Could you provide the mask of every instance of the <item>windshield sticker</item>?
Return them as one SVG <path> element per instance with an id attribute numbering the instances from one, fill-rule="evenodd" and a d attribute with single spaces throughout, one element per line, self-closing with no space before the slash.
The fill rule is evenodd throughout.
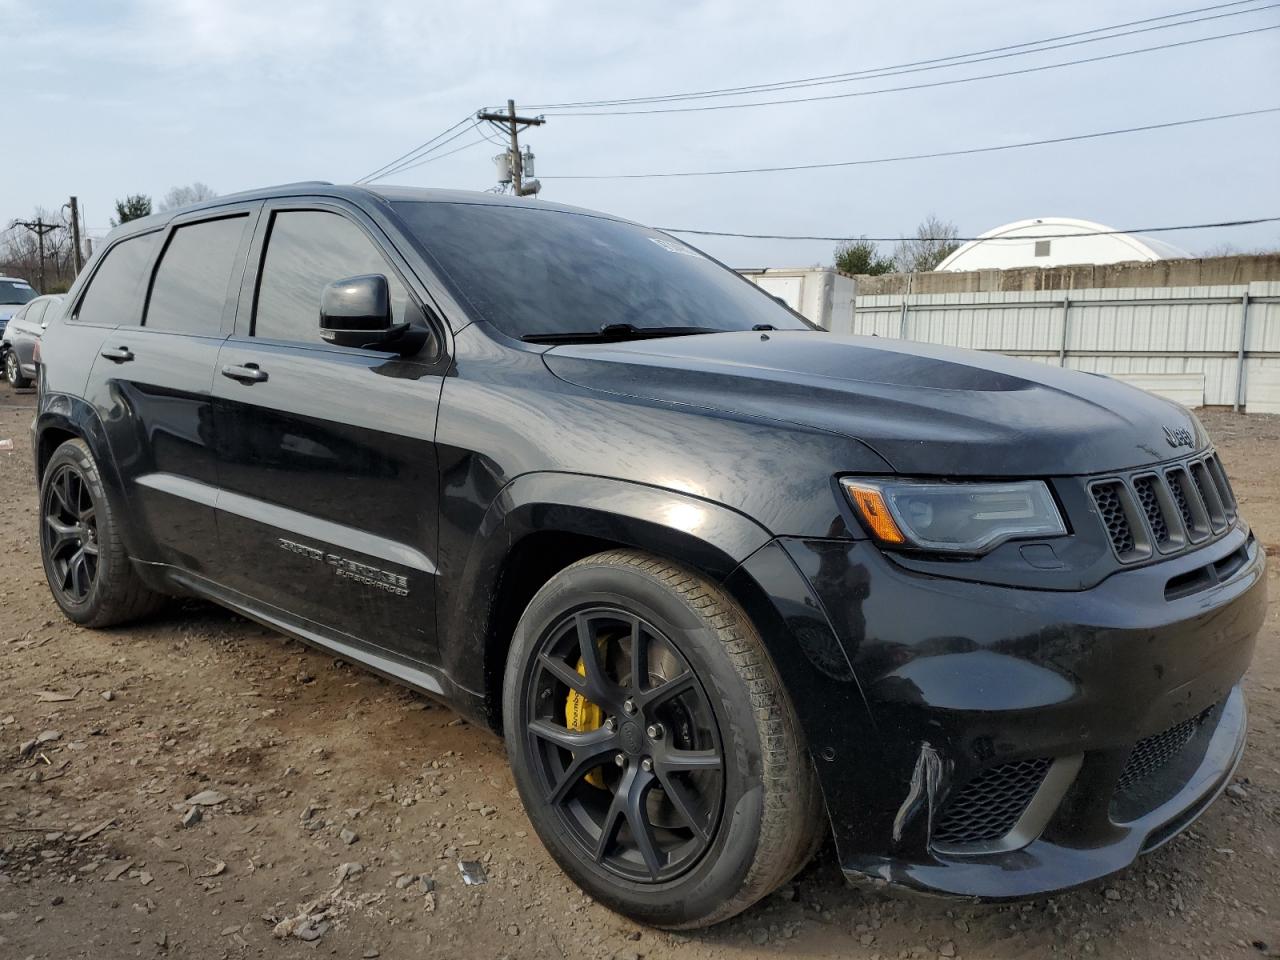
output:
<path id="1" fill-rule="evenodd" d="M 704 259 L 703 255 L 684 245 L 670 239 L 657 237 L 650 237 L 651 242 L 670 252 L 700 259 Z"/>

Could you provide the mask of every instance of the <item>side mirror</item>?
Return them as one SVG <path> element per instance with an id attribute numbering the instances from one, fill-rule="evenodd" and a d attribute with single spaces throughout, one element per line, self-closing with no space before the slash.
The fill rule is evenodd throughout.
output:
<path id="1" fill-rule="evenodd" d="M 339 280 L 327 285 L 322 292 L 319 322 L 322 340 L 335 345 L 390 350 L 399 350 L 401 346 L 398 342 L 411 327 L 408 323 L 392 324 L 388 282 L 383 275 L 365 275 Z"/>

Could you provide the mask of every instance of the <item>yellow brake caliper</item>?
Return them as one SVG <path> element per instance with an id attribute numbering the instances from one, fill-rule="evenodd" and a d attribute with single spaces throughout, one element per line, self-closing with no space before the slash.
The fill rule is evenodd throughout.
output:
<path id="1" fill-rule="evenodd" d="M 565 714 L 566 726 L 571 730 L 577 732 L 587 732 L 597 730 L 603 722 L 602 709 L 574 690 L 570 689 L 565 703 Z M 585 775 L 586 782 L 598 788 L 605 788 L 602 770 L 597 767 Z M 579 675 L 586 676 L 585 662 L 580 660 L 577 667 Z"/>

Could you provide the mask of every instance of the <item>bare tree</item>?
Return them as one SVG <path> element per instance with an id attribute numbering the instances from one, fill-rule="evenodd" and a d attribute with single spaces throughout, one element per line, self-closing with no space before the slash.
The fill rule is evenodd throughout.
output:
<path id="1" fill-rule="evenodd" d="M 959 231 L 955 224 L 931 214 L 916 228 L 916 237 L 898 242 L 893 257 L 898 272 L 925 272 L 934 270 L 942 261 L 960 246 L 958 239 Z"/>
<path id="2" fill-rule="evenodd" d="M 1280 252 L 1280 243 L 1243 248 L 1230 242 L 1221 242 L 1203 251 L 1200 256 L 1206 258 L 1236 256 L 1251 256 L 1273 254 Z"/>
<path id="3" fill-rule="evenodd" d="M 197 181 L 188 185 L 172 187 L 159 202 L 158 211 L 163 212 L 196 203 L 216 198 L 218 194 L 215 190 L 202 182 Z"/>
<path id="4" fill-rule="evenodd" d="M 59 229 L 47 231 L 43 239 L 44 262 L 40 262 L 40 241 L 36 234 L 15 221 L 9 228 L 0 232 L 0 272 L 18 276 L 34 284 L 43 276 L 44 282 L 40 293 L 64 292 L 73 280 L 75 272 L 70 232 L 61 214 L 48 208 L 36 207 L 28 221 L 59 225 Z"/>

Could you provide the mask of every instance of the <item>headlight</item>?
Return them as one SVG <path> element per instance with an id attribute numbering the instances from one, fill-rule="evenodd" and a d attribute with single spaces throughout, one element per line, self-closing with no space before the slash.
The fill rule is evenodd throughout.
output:
<path id="1" fill-rule="evenodd" d="M 952 552 L 980 553 L 1010 539 L 1065 535 L 1066 528 L 1046 484 L 1041 481 L 985 483 L 905 481 L 885 479 L 846 478 L 841 481 L 856 510 L 874 536 L 883 543 Z"/>

